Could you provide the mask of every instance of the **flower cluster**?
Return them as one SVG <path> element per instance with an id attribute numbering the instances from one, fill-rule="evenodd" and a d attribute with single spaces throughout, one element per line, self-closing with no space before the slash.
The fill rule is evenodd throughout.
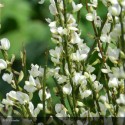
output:
<path id="1" fill-rule="evenodd" d="M 10 84 L 13 89 L 14 90 L 12 90 L 6 94 L 6 99 L 3 99 L 1 102 L 1 110 L 0 110 L 4 115 L 8 116 L 9 109 L 11 107 L 12 107 L 17 110 L 16 112 L 17 116 L 22 116 L 25 118 L 29 117 L 36 118 L 43 109 L 44 107 L 46 112 L 48 109 L 49 111 L 47 101 L 50 99 L 51 95 L 47 86 L 46 86 L 44 90 L 45 73 L 44 71 L 45 69 L 40 66 L 32 64 L 31 65 L 31 70 L 28 70 L 29 74 L 25 80 L 24 78 L 26 75 L 27 74 L 23 71 L 18 72 L 13 69 L 12 70 L 12 66 L 15 58 L 13 55 L 11 60 L 10 62 L 7 53 L 10 47 L 10 42 L 8 39 L 4 38 L 0 40 L 0 48 L 4 57 L 4 59 L 0 59 L 0 71 L 5 70 L 5 74 L 4 72 L 2 76 L 3 81 L 8 82 L 6 83 Z M 34 97 L 34 93 L 37 91 L 40 103 L 38 103 L 36 108 L 34 110 L 34 105 L 32 101 Z M 7 113 L 4 113 L 4 109 L 2 109 L 3 107 L 7 109 L 8 111 Z M 19 84 L 23 81 L 25 83 L 23 87 Z M 21 62 L 24 63 L 23 61 Z M 45 94 L 42 93 L 44 92 Z M 23 60 L 25 59 L 21 59 Z"/>
<path id="2" fill-rule="evenodd" d="M 85 5 L 87 9 L 86 19 L 91 22 L 95 33 L 95 41 L 92 47 L 89 48 L 83 38 L 80 37 L 81 32 L 78 27 L 77 23 L 78 19 L 74 18 L 74 15 L 79 13 L 83 6 L 81 2 L 77 4 L 73 1 L 69 2 L 69 3 L 64 0 L 58 0 L 56 1 L 51 1 L 51 5 L 49 7 L 51 14 L 56 17 L 54 21 L 47 19 L 52 35 L 52 41 L 57 45 L 55 49 L 51 49 L 50 52 L 52 62 L 54 63 L 55 69 L 51 70 L 51 74 L 53 78 L 57 81 L 59 91 L 61 94 L 63 99 L 66 96 L 70 106 L 71 106 L 72 112 L 67 112 L 72 116 L 80 116 L 84 117 L 91 116 L 116 116 L 120 117 L 125 116 L 124 109 L 124 105 L 122 102 L 124 99 L 124 94 L 123 90 L 124 86 L 124 74 L 125 76 L 124 67 L 124 60 L 125 56 L 124 45 L 125 44 L 124 37 L 125 39 L 124 30 L 124 18 L 125 18 L 124 14 L 125 10 L 124 5 L 124 1 L 101 0 L 102 2 L 107 8 L 107 15 L 103 21 L 99 15 L 98 17 L 97 9 L 99 5 L 98 0 L 91 0 L 90 3 L 86 2 Z M 92 107 L 83 102 L 88 99 L 92 101 L 93 105 Z M 72 9 L 72 13 L 66 9 L 71 3 Z M 94 60 L 90 61 L 96 53 L 97 57 Z M 78 106 L 77 102 L 81 102 L 83 106 Z M 66 109 L 66 104 L 62 101 L 62 103 Z M 97 64 L 100 67 L 97 70 Z M 93 112 L 93 106 L 96 107 Z M 121 101 L 121 96 L 123 97 Z M 121 102 L 117 101 L 120 100 Z"/>
<path id="3" fill-rule="evenodd" d="M 0 108 L 3 114 L 3 107 L 7 108 L 12 107 L 16 108 L 18 113 L 25 117 L 38 117 L 41 111 L 42 111 L 44 118 L 48 115 L 53 115 L 64 121 L 64 123 L 73 124 L 69 122 L 72 122 L 62 118 L 67 117 L 103 117 L 101 116 L 110 117 L 125 117 L 125 22 L 125 0 L 102 0 L 100 1 L 107 10 L 107 15 L 106 13 L 105 19 L 98 15 L 98 8 L 99 4 L 100 4 L 98 0 L 90 0 L 90 2 L 76 2 L 73 0 L 50 0 L 49 8 L 50 12 L 54 18 L 53 19 L 47 18 L 46 20 L 50 29 L 52 42 L 55 44 L 55 48 L 49 50 L 49 54 L 54 65 L 53 68 L 49 68 L 45 65 L 44 69 L 38 65 L 31 64 L 31 69 L 26 71 L 25 53 L 21 55 L 22 63 L 22 71 L 18 72 L 11 68 L 15 58 L 13 55 L 10 62 L 8 58 L 7 52 L 10 47 L 10 43 L 8 39 L 4 38 L 0 40 L 0 48 L 3 55 L 4 59 L 0 59 L 0 71 L 5 70 L 6 73 L 2 74 L 2 79 L 6 82 L 12 86 L 13 90 L 6 94 L 6 99 L 3 99 Z M 82 11 L 83 7 L 86 8 L 87 12 L 85 16 L 87 21 L 92 25 L 94 34 L 90 36 L 94 36 L 92 40 L 94 45 L 88 47 L 87 42 L 81 36 L 82 33 L 79 27 L 80 16 L 84 16 L 80 12 Z M 53 91 L 50 92 L 48 84 L 46 84 L 48 78 L 52 78 L 56 86 L 53 87 Z M 36 93 L 39 98 L 39 102 L 34 110 L 34 105 L 32 101 Z M 56 105 L 52 97 L 53 92 L 59 100 Z M 46 0 L 41 0 L 38 4 L 43 4 Z M 78 120 L 77 123 L 82 125 L 81 121 Z M 49 103 L 54 104 L 54 108 L 51 104 L 51 107 Z M 24 83 L 22 88 L 21 82 Z M 46 120 L 44 119 L 44 123 Z"/>

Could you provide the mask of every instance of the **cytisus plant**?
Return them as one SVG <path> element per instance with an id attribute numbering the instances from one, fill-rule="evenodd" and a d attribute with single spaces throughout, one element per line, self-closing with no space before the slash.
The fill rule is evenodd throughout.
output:
<path id="1" fill-rule="evenodd" d="M 78 124 L 83 125 L 82 121 L 79 120 L 74 123 L 74 122 L 65 119 L 70 118 L 85 118 L 89 120 L 90 117 L 125 117 L 125 47 L 125 0 L 77 0 L 79 1 L 71 0 L 50 0 L 49 10 L 52 16 L 51 19 L 46 16 L 46 20 L 50 29 L 51 35 L 51 40 L 55 45 L 55 49 L 52 49 L 45 53 L 48 59 L 48 53 L 51 57 L 51 61 L 53 62 L 53 68 L 47 67 L 47 58 L 45 63 L 45 67 L 42 67 L 36 64 L 31 63 L 31 68 L 30 70 L 26 68 L 26 54 L 25 50 L 21 52 L 22 68 L 20 72 L 15 71 L 12 67 L 15 58 L 14 54 L 10 60 L 8 57 L 8 51 L 10 47 L 10 41 L 6 38 L 2 38 L 0 41 L 0 47 L 3 57 L 0 61 L 0 68 L 2 76 L 3 81 L 7 82 L 12 88 L 12 90 L 6 94 L 6 99 L 1 100 L 0 109 L 1 115 L 5 118 L 9 116 L 14 116 L 26 118 L 30 118 L 33 124 L 37 124 L 36 121 L 38 117 L 43 117 L 39 124 L 43 124 L 56 123 L 52 117 L 56 117 L 61 120 L 63 119 L 64 124 Z M 82 29 L 79 25 L 82 16 L 84 16 L 88 22 L 92 26 L 94 34 L 90 34 L 86 37 L 90 37 L 92 43 L 91 47 L 87 45 L 87 41 L 81 37 Z M 54 93 L 59 100 L 57 104 L 53 103 L 52 93 L 49 88 L 47 82 L 48 78 L 53 78 L 56 86 L 52 89 Z M 106 16 L 102 19 L 98 14 L 97 10 L 101 3 L 104 5 L 107 12 Z M 39 98 L 39 103 L 35 107 L 32 101 L 35 93 Z M 85 8 L 87 12 L 86 16 L 82 14 L 83 8 Z M 38 4 L 43 4 L 46 0 L 41 0 Z M 49 121 L 48 122 L 47 117 L 50 117 Z M 1 3 L 0 7 L 2 7 Z"/>

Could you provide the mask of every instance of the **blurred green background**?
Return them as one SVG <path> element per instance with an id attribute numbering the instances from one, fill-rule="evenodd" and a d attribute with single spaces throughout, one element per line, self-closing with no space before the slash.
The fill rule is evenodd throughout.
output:
<path id="1" fill-rule="evenodd" d="M 4 6 L 1 11 L 0 18 L 1 16 L 1 23 L 2 27 L 0 30 L 0 39 L 5 37 L 9 39 L 11 43 L 11 47 L 9 51 L 8 52 L 11 58 L 12 53 L 16 55 L 16 59 L 14 63 L 14 67 L 18 70 L 20 70 L 20 51 L 22 50 L 23 46 L 26 48 L 27 54 L 27 68 L 30 69 L 30 65 L 31 63 L 36 64 L 36 63 L 43 66 L 45 63 L 45 56 L 44 54 L 46 49 L 49 49 L 54 47 L 54 45 L 51 41 L 51 36 L 47 22 L 46 23 L 45 18 L 51 17 L 48 7 L 49 5 L 49 0 L 46 0 L 44 4 L 39 6 L 38 1 L 40 0 L 0 0 L 2 1 L 0 2 L 4 4 Z M 81 12 L 82 15 L 80 24 L 79 26 L 82 32 L 82 38 L 84 38 L 85 42 L 90 46 L 92 45 L 93 41 L 92 39 L 88 37 L 88 34 L 93 34 L 93 31 L 91 23 L 88 23 L 85 18 L 85 14 L 86 14 L 85 4 Z M 10 86 L 6 83 L 4 83 L 1 79 L 0 82 L 0 96 L 1 100 L 3 95 L 5 98 L 5 93 L 9 91 L 10 90 Z M 101 2 L 99 6 L 98 14 L 103 18 L 106 13 L 106 9 L 102 5 Z M 52 64 L 49 58 L 49 66 L 52 65 Z M 2 58 L 2 55 L 0 55 L 0 58 Z M 52 82 L 51 79 L 50 82 Z M 75 1 L 78 2 L 77 0 Z"/>

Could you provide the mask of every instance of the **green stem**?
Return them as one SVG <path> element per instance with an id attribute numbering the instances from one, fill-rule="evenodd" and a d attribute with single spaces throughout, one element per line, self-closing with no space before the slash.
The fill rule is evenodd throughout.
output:
<path id="1" fill-rule="evenodd" d="M 125 46 L 124 33 L 124 27 L 123 22 L 122 11 L 123 9 L 121 5 L 121 8 L 120 18 L 121 28 L 121 38 L 120 36 L 121 40 L 122 50 L 125 54 Z M 125 62 L 125 59 L 123 59 L 123 64 L 124 70 L 125 72 L 125 64 L 124 66 Z M 124 81 L 124 95 L 125 93 L 125 79 Z"/>
<path id="2" fill-rule="evenodd" d="M 79 10 L 77 14 L 77 24 L 79 25 L 80 20 L 81 16 L 81 10 Z M 82 0 L 79 0 L 79 3 L 82 3 Z"/>
<path id="3" fill-rule="evenodd" d="M 46 73 L 48 60 L 48 52 L 49 54 L 48 50 L 48 48 L 45 53 L 46 57 L 46 59 L 44 69 L 43 82 L 43 112 L 44 124 L 46 124 L 46 104 L 45 106 L 46 98 L 46 94 L 45 96 L 46 90 Z"/>
<path id="4" fill-rule="evenodd" d="M 75 114 L 77 114 L 75 111 L 76 104 L 75 97 L 75 90 L 73 85 L 72 76 L 71 68 L 69 56 L 68 49 L 67 41 L 68 43 L 67 37 L 68 36 L 64 35 L 64 47 L 63 48 L 65 52 L 65 55 L 68 66 L 68 68 L 70 75 L 69 77 L 71 86 L 72 86 L 72 90 L 73 102 L 73 109 Z M 66 6 L 66 2 L 67 1 L 63 0 L 64 12 L 64 26 L 66 29 L 67 25 L 67 20 L 66 15 L 67 11 Z"/>
<path id="5" fill-rule="evenodd" d="M 99 116 L 101 117 L 101 113 L 100 115 L 101 111 L 98 100 L 96 97 L 96 91 L 95 93 L 93 86 L 92 88 L 92 84 L 93 84 L 91 80 L 88 81 L 90 87 L 92 91 L 93 97 L 94 102 L 95 101 L 97 108 Z M 96 112 L 96 107 L 95 110 Z"/>
<path id="6" fill-rule="evenodd" d="M 122 10 L 122 5 L 121 8 L 121 12 L 120 17 L 121 29 L 121 40 L 122 50 L 125 54 L 125 47 L 124 34 L 124 27 L 123 23 Z"/>

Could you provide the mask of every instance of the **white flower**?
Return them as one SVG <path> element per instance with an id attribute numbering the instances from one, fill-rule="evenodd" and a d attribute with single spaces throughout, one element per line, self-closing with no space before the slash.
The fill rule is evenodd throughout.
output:
<path id="1" fill-rule="evenodd" d="M 39 67 L 36 63 L 36 65 L 31 64 L 31 70 L 29 70 L 30 76 L 31 74 L 34 78 L 35 77 L 39 76 L 41 72 L 39 71 Z"/>
<path id="2" fill-rule="evenodd" d="M 13 77 L 13 73 L 7 74 L 9 73 L 4 73 L 2 77 L 3 80 L 10 84 L 12 81 Z"/>
<path id="3" fill-rule="evenodd" d="M 72 14 L 67 14 L 67 19 L 68 17 L 67 22 L 67 26 L 69 30 L 74 31 L 78 31 L 78 30 L 77 26 L 76 21 Z"/>
<path id="4" fill-rule="evenodd" d="M 53 56 L 51 58 L 52 62 L 56 63 L 56 64 L 60 63 L 60 59 L 59 61 L 63 48 L 61 47 L 56 47 L 55 50 L 52 49 L 49 51 L 51 56 Z"/>
<path id="5" fill-rule="evenodd" d="M 49 99 L 51 96 L 50 92 L 49 91 L 48 92 L 46 88 L 45 93 L 45 99 Z M 43 101 L 43 90 L 41 89 L 38 94 L 41 101 Z"/>
<path id="6" fill-rule="evenodd" d="M 48 70 L 48 75 L 53 76 L 57 78 L 59 74 L 60 67 L 56 67 L 55 69 L 51 68 Z"/>
<path id="7" fill-rule="evenodd" d="M 41 0 L 37 3 L 42 4 L 46 1 L 45 0 Z"/>
<path id="8" fill-rule="evenodd" d="M 101 114 L 104 116 L 106 116 L 106 111 L 107 109 L 104 103 L 100 102 L 99 101 L 99 105 L 101 110 Z"/>
<path id="9" fill-rule="evenodd" d="M 91 4 L 89 3 L 88 2 L 88 6 L 96 8 L 98 5 L 98 0 L 91 0 Z"/>
<path id="10" fill-rule="evenodd" d="M 93 21 L 94 20 L 94 16 L 93 13 L 89 13 L 86 15 L 86 19 L 89 21 Z"/>
<path id="11" fill-rule="evenodd" d="M 81 108 L 81 112 L 80 117 L 84 118 L 82 117 L 88 117 L 89 113 L 88 110 L 87 110 L 83 108 Z M 85 125 L 86 125 L 86 124 L 85 123 Z"/>
<path id="12" fill-rule="evenodd" d="M 52 23 L 51 21 L 49 25 L 51 33 L 56 34 L 57 34 L 57 32 L 56 21 L 53 21 Z"/>
<path id="13" fill-rule="evenodd" d="M 67 77 L 62 75 L 57 75 L 59 76 L 56 76 L 58 83 L 59 84 L 65 83 L 67 81 Z"/>
<path id="14" fill-rule="evenodd" d="M 118 87 L 118 79 L 114 77 L 112 78 L 110 78 L 108 84 L 109 87 Z"/>
<path id="15" fill-rule="evenodd" d="M 82 86 L 86 86 L 87 82 L 85 76 L 81 74 L 83 73 L 79 73 L 75 72 L 73 78 L 72 78 L 74 83 L 77 85 L 82 84 Z"/>
<path id="16" fill-rule="evenodd" d="M 51 4 L 50 3 L 49 9 L 51 14 L 54 15 L 58 14 L 56 7 L 55 2 L 54 0 L 50 0 Z"/>
<path id="17" fill-rule="evenodd" d="M 119 4 L 115 4 L 111 6 L 108 8 L 108 9 L 110 13 L 114 16 L 119 16 L 121 11 L 121 8 Z"/>
<path id="18" fill-rule="evenodd" d="M 104 34 L 103 33 L 100 37 L 100 39 L 103 43 L 104 42 L 110 43 L 111 40 L 110 35 Z"/>
<path id="19" fill-rule="evenodd" d="M 72 90 L 72 88 L 70 84 L 68 82 L 67 84 L 63 86 L 63 93 L 69 95 L 71 94 Z"/>
<path id="20" fill-rule="evenodd" d="M 118 0 L 106 0 L 109 2 L 113 5 L 118 4 Z"/>
<path id="21" fill-rule="evenodd" d="M 25 93 L 18 91 L 16 93 L 17 100 L 21 103 L 19 104 L 25 104 L 29 102 L 29 96 Z"/>
<path id="22" fill-rule="evenodd" d="M 106 102 L 108 102 L 108 97 L 103 95 L 102 94 L 99 98 L 103 103 Z"/>
<path id="23" fill-rule="evenodd" d="M 72 60 L 79 62 L 83 60 L 86 60 L 87 56 L 88 52 L 87 54 L 84 50 L 77 50 L 76 53 L 72 53 L 71 56 Z"/>
<path id="24" fill-rule="evenodd" d="M 37 117 L 38 113 L 39 115 L 40 110 L 44 109 L 43 108 L 43 105 L 42 104 L 38 104 L 37 106 L 38 107 L 34 109 L 34 106 L 32 102 L 29 102 L 29 107 L 28 107 L 30 112 L 32 115 L 32 117 Z"/>
<path id="25" fill-rule="evenodd" d="M 107 22 L 104 26 L 102 30 L 102 33 L 105 34 L 109 33 L 111 28 L 111 23 L 109 23 Z"/>
<path id="26" fill-rule="evenodd" d="M 73 0 L 72 2 L 73 12 L 76 12 L 80 10 L 83 6 L 82 4 L 77 4 L 77 6 Z"/>
<path id="27" fill-rule="evenodd" d="M 24 93 L 19 91 L 15 92 L 16 91 L 11 91 L 5 95 L 8 97 L 6 98 L 10 100 L 17 101 L 15 100 L 19 101 L 20 104 L 25 104 L 29 102 L 29 96 L 28 95 Z"/>
<path id="28" fill-rule="evenodd" d="M 56 117 L 61 117 L 59 118 L 67 117 L 67 115 L 66 111 L 67 111 L 65 107 L 61 104 L 56 104 L 55 106 L 55 110 L 57 114 L 56 113 Z"/>
<path id="29" fill-rule="evenodd" d="M 12 106 L 14 105 L 14 102 L 8 98 L 7 99 L 3 99 L 2 102 L 2 104 L 9 106 L 7 105 Z"/>
<path id="30" fill-rule="evenodd" d="M 89 21 L 94 21 L 94 23 L 97 27 L 101 27 L 101 19 L 99 16 L 98 17 L 95 9 L 92 13 L 87 13 L 86 15 L 86 19 Z"/>
<path id="31" fill-rule="evenodd" d="M 125 8 L 125 0 L 120 0 L 120 2 L 123 8 Z"/>
<path id="32" fill-rule="evenodd" d="M 90 65 L 87 65 L 86 71 L 90 73 L 91 73 L 96 69 Z"/>
<path id="33" fill-rule="evenodd" d="M 91 90 L 87 90 L 83 91 L 80 90 L 80 94 L 82 99 L 85 98 L 86 98 L 92 94 L 92 91 Z"/>
<path id="34" fill-rule="evenodd" d="M 95 81 L 93 86 L 98 93 L 103 87 L 104 86 L 97 81 Z"/>
<path id="35" fill-rule="evenodd" d="M 15 91 L 10 91 L 10 92 L 6 94 L 6 97 L 13 100 L 17 100 L 16 93 Z"/>
<path id="36" fill-rule="evenodd" d="M 120 94 L 120 97 L 115 101 L 119 104 L 121 104 L 125 105 L 125 95 L 124 94 Z"/>
<path id="37" fill-rule="evenodd" d="M 89 75 L 90 80 L 94 82 L 96 79 L 96 75 L 92 74 L 93 75 Z"/>
<path id="38" fill-rule="evenodd" d="M 82 44 L 83 43 L 83 39 L 81 39 L 79 34 L 75 32 L 72 32 L 72 34 L 71 41 L 69 41 L 73 44 Z"/>
<path id="39" fill-rule="evenodd" d="M 0 40 L 0 49 L 7 50 L 10 48 L 10 41 L 6 38 L 4 38 Z"/>
<path id="40" fill-rule="evenodd" d="M 125 73 L 123 67 L 124 66 L 119 66 L 121 67 L 113 67 L 112 70 L 114 76 L 118 78 L 125 78 Z"/>
<path id="41" fill-rule="evenodd" d="M 36 91 L 37 90 L 36 86 L 37 88 L 36 84 L 36 80 L 32 77 L 34 76 L 31 76 L 30 74 L 29 81 L 25 81 L 24 89 L 28 92 L 32 93 Z"/>
<path id="42" fill-rule="evenodd" d="M 119 106 L 119 108 L 118 112 L 117 117 L 120 117 L 120 120 L 119 118 L 117 123 L 119 123 L 119 125 L 123 125 L 124 124 L 125 112 L 125 106 Z"/>
<path id="43" fill-rule="evenodd" d="M 44 68 L 40 67 L 39 70 L 39 75 L 41 78 L 44 74 Z"/>
<path id="44" fill-rule="evenodd" d="M 7 63 L 2 59 L 0 59 L 0 70 L 6 69 L 7 67 Z"/>
<path id="45" fill-rule="evenodd" d="M 107 52 L 108 56 L 111 61 L 111 62 L 116 63 L 117 59 L 118 61 L 120 50 L 115 47 L 115 48 L 108 47 L 108 51 Z"/>
<path id="46" fill-rule="evenodd" d="M 56 104 L 55 106 L 55 110 L 57 113 L 61 111 L 62 109 L 63 111 L 64 106 L 61 104 Z"/>

